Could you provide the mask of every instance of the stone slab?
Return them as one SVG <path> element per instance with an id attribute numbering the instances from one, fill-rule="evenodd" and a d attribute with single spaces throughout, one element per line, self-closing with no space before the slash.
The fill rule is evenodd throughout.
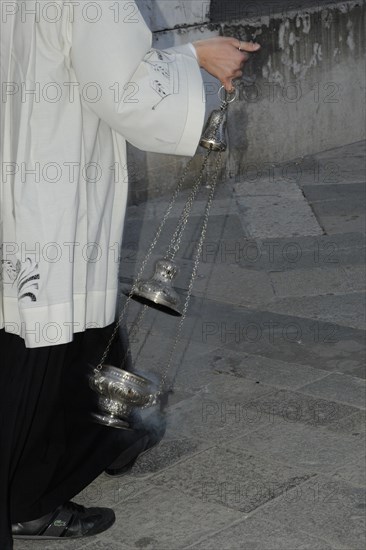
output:
<path id="1" fill-rule="evenodd" d="M 299 422 L 292 423 L 288 422 L 277 422 L 275 417 L 275 421 L 260 429 L 253 431 L 226 444 L 228 448 L 240 450 L 250 449 L 254 453 L 265 456 L 266 460 L 278 462 L 288 465 L 293 465 L 299 468 L 316 473 L 331 473 L 335 468 L 340 467 L 355 459 L 355 457 L 363 456 L 364 450 L 364 441 L 360 438 L 355 438 L 351 436 L 336 434 L 320 427 L 308 426 Z"/>
<path id="2" fill-rule="evenodd" d="M 365 181 L 365 171 L 362 167 L 362 159 L 356 158 L 342 159 L 335 157 L 330 157 L 326 159 L 317 158 L 315 157 L 312 162 L 308 162 L 309 168 L 306 169 L 305 162 L 298 178 L 298 172 L 294 171 L 294 176 L 297 182 L 300 187 L 307 186 L 318 186 L 319 184 L 342 185 L 348 185 L 363 184 Z M 288 170 L 288 176 L 291 176 L 291 170 Z"/>
<path id="3" fill-rule="evenodd" d="M 317 187 L 323 184 L 331 185 L 338 184 L 341 186 L 348 185 L 352 185 L 365 182 L 365 140 L 345 145 L 335 148 L 302 157 L 298 163 L 298 166 L 289 167 L 287 173 L 289 177 L 293 173 L 295 177 L 299 176 L 297 181 L 300 186 L 307 185 L 313 185 Z"/>
<path id="4" fill-rule="evenodd" d="M 346 234 L 324 235 L 312 237 L 303 237 L 263 239 L 233 239 L 219 242 L 216 247 L 218 251 L 216 258 L 207 254 L 203 261 L 220 261 L 224 263 L 238 263 L 243 267 L 256 270 L 279 271 L 308 268 L 331 267 L 350 264 L 350 266 L 363 265 L 365 261 L 365 236 L 361 233 L 350 233 Z"/>
<path id="5" fill-rule="evenodd" d="M 301 238 L 297 237 L 290 239 L 270 239 L 262 241 L 221 241 L 217 246 L 219 252 L 218 261 L 233 262 L 237 263 L 243 267 L 258 271 L 263 269 L 268 272 L 320 268 L 330 268 L 349 265 L 352 269 L 363 265 L 365 261 L 365 247 L 343 247 L 337 234 L 335 239 L 327 235 L 314 239 L 312 246 L 308 246 Z"/>
<path id="6" fill-rule="evenodd" d="M 337 468 L 333 473 L 331 477 L 335 480 L 342 480 L 347 482 L 353 485 L 365 488 L 366 484 L 366 461 L 365 456 L 361 456 L 356 460 L 349 463 L 342 467 Z"/>
<path id="7" fill-rule="evenodd" d="M 234 189 L 239 206 L 241 204 L 240 200 L 241 196 L 245 199 L 251 197 L 265 197 L 269 200 L 276 198 L 283 198 L 284 196 L 295 199 L 301 199 L 303 196 L 299 188 L 291 181 L 279 178 L 262 177 L 257 179 L 256 181 L 239 181 L 234 184 Z"/>
<path id="8" fill-rule="evenodd" d="M 366 409 L 366 386 L 365 381 L 346 374 L 331 373 L 329 376 L 323 378 L 313 383 L 308 384 L 302 387 L 300 391 L 306 394 L 351 405 L 351 406 Z"/>
<path id="9" fill-rule="evenodd" d="M 268 461 L 261 456 L 250 451 L 232 451 L 224 448 L 213 447 L 168 469 L 151 479 L 151 483 L 163 488 L 174 489 L 203 503 L 209 502 L 237 510 L 247 514 L 274 499 L 283 498 L 287 491 L 314 476 L 312 472 L 292 466 L 287 466 Z"/>
<path id="10" fill-rule="evenodd" d="M 39 540 L 35 541 L 25 540 L 24 541 L 19 539 L 14 541 L 14 550 L 42 550 L 60 550 L 60 541 L 50 542 L 52 541 L 42 541 L 42 548 Z M 85 548 L 85 540 L 76 539 L 67 542 L 68 546 L 67 550 L 80 550 Z M 99 537 L 103 537 L 102 533 Z"/>
<path id="11" fill-rule="evenodd" d="M 351 265 L 353 266 L 345 265 L 344 267 L 347 277 L 349 283 L 353 291 L 365 291 L 366 281 L 366 270 L 365 263 L 361 265 Z"/>
<path id="12" fill-rule="evenodd" d="M 358 189 L 362 191 L 362 187 L 365 183 L 365 170 L 362 166 L 360 159 L 349 159 L 345 160 L 337 158 L 332 158 L 325 160 L 320 160 L 313 157 L 310 161 L 306 158 L 295 159 L 284 165 L 278 164 L 275 169 L 277 172 L 281 173 L 281 167 L 285 171 L 286 177 L 296 183 L 300 188 L 304 190 L 304 195 L 309 196 L 309 202 L 313 196 L 315 200 L 329 199 L 330 188 L 340 187 L 339 195 L 334 188 L 334 198 L 341 196 L 347 186 L 349 186 L 352 194 L 356 194 Z M 329 187 L 329 192 L 324 191 L 326 187 Z M 319 187 L 319 192 L 314 190 Z"/>
<path id="13" fill-rule="evenodd" d="M 366 543 L 365 536 L 365 490 L 342 481 L 337 481 L 322 474 L 304 483 L 301 487 L 301 494 L 294 489 L 292 494 L 288 493 L 288 501 L 274 501 L 256 512 L 255 516 L 260 523 L 268 520 L 275 521 L 290 529 L 294 524 L 299 529 L 326 540 L 334 549 L 341 550 L 349 549 L 360 550 L 364 548 Z"/>
<path id="14" fill-rule="evenodd" d="M 289 526 L 285 526 L 278 523 L 266 520 L 265 522 L 259 520 L 254 516 L 248 518 L 241 522 L 217 533 L 213 536 L 192 546 L 192 550 L 244 550 L 285 550 L 333 550 L 331 544 L 310 534 L 298 530 L 295 525 Z"/>
<path id="15" fill-rule="evenodd" d="M 338 198 L 321 200 L 310 201 L 311 206 L 319 219 L 329 216 L 337 216 L 341 218 L 345 217 L 346 218 L 356 214 L 359 215 L 364 213 L 366 206 L 364 185 L 363 188 L 359 190 L 358 194 L 354 193 L 354 196 L 346 197 L 348 196 Z"/>
<path id="16" fill-rule="evenodd" d="M 300 269 L 282 272 L 271 272 L 269 275 L 277 298 L 295 296 L 317 296 L 327 294 L 343 294 L 352 291 L 353 289 L 342 267 L 333 266 L 335 267 L 314 267 L 311 269 Z"/>
<path id="17" fill-rule="evenodd" d="M 317 218 L 321 226 L 325 232 L 329 235 L 336 233 L 342 232 L 361 232 L 365 233 L 366 227 L 366 219 L 365 214 L 353 214 L 351 210 L 348 214 L 345 214 L 340 216 L 335 214 L 324 215 L 317 211 L 316 207 L 314 207 L 314 211 Z"/>
<path id="18" fill-rule="evenodd" d="M 131 477 L 148 477 L 160 471 L 173 465 L 177 462 L 189 456 L 198 452 L 200 448 L 200 443 L 192 439 L 184 438 L 177 438 L 173 439 L 172 437 L 164 439 L 156 446 L 145 453 L 139 456 L 131 471 Z"/>
<path id="19" fill-rule="evenodd" d="M 252 355 L 259 355 L 287 362 L 310 366 L 317 369 L 339 372 L 345 372 L 364 365 L 365 345 L 365 336 L 364 331 L 334 323 L 328 311 L 329 321 L 324 321 L 311 317 L 311 310 L 306 318 L 302 311 L 301 317 L 290 314 L 268 311 L 269 307 L 276 309 L 277 303 L 267 304 L 267 311 L 259 311 L 249 308 L 229 306 L 211 300 L 192 297 L 188 315 L 181 332 L 181 340 L 188 346 L 193 343 L 203 345 L 205 349 L 223 348 L 240 353 L 242 352 Z M 150 329 L 156 336 L 161 335 L 174 337 L 176 320 L 167 315 L 155 311 L 151 321 Z M 299 299 L 293 298 L 287 302 L 289 308 L 300 310 Z M 300 299 L 300 304 L 305 306 L 312 298 Z M 359 303 L 352 301 L 356 308 L 362 309 Z M 353 315 L 352 305 L 348 312 Z M 319 308 L 314 298 L 314 307 Z M 336 316 L 338 309 L 333 305 Z"/>
<path id="20" fill-rule="evenodd" d="M 104 540 L 114 543 L 120 540 L 131 548 L 148 548 L 158 550 L 178 550 L 192 544 L 198 540 L 234 523 L 241 519 L 241 513 L 234 510 L 229 510 L 223 506 L 197 500 L 184 495 L 180 491 L 168 489 L 164 487 L 156 487 L 145 493 L 142 499 L 131 502 L 128 506 L 120 505 L 115 508 L 117 520 L 115 527 L 105 533 Z"/>
<path id="21" fill-rule="evenodd" d="M 342 250 L 346 250 L 355 248 L 360 249 L 366 247 L 365 235 L 361 232 L 348 232 L 346 233 L 339 233 L 331 236 L 327 235 L 309 236 L 298 236 L 294 239 L 290 237 L 285 237 L 279 241 L 277 238 L 262 240 L 258 238 L 258 244 L 268 243 L 265 249 L 263 247 L 263 254 L 272 250 L 277 251 L 280 244 L 289 245 L 294 242 L 298 244 L 302 251 L 309 251 L 314 253 L 314 257 L 320 256 L 320 258 L 328 252 L 330 258 L 332 255 L 331 245 L 335 245 L 335 251 Z"/>
<path id="22" fill-rule="evenodd" d="M 110 541 L 97 540 L 99 541 L 88 543 L 87 545 L 80 547 L 80 549 L 91 550 L 130 550 L 132 547 L 126 544 L 121 540 L 115 541 L 116 542 Z M 104 538 L 103 535 L 100 535 L 101 538 Z"/>
<path id="23" fill-rule="evenodd" d="M 258 239 L 245 237 L 243 229 L 239 234 L 233 225 L 225 231 L 224 237 L 215 239 L 205 240 L 200 258 L 200 264 L 239 265 L 247 269 L 267 271 L 319 267 L 331 267 L 335 265 L 356 265 L 365 263 L 365 236 L 361 233 L 352 233 L 328 235 L 287 237 Z M 121 254 L 122 267 L 121 274 L 127 274 L 131 271 L 126 264 L 139 265 L 145 257 L 148 245 L 146 236 L 140 245 L 139 234 L 133 223 L 141 225 L 143 211 L 137 221 L 132 223 L 136 216 L 130 218 L 131 223 L 126 226 Z M 180 268 L 184 260 L 192 260 L 196 241 L 187 242 L 178 255 Z M 159 257 L 160 244 L 155 255 Z M 148 216 L 143 223 L 149 224 Z"/>
<path id="24" fill-rule="evenodd" d="M 322 321 L 331 323 L 333 326 L 338 325 L 342 325 L 359 329 L 366 329 L 365 316 L 365 292 L 354 292 L 349 294 L 327 295 L 319 296 L 297 297 L 285 298 L 264 304 L 267 310 L 291 316 L 299 316 L 305 318 L 312 319 L 316 322 Z"/>
<path id="25" fill-rule="evenodd" d="M 103 473 L 90 484 L 80 493 L 75 497 L 75 501 L 87 507 L 93 507 L 98 506 L 115 508 L 114 507 L 120 504 L 124 504 L 137 498 L 151 487 L 147 482 L 136 478 L 132 477 L 130 473 L 121 477 L 115 478 L 109 477 Z"/>
<path id="26" fill-rule="evenodd" d="M 253 414 L 249 408 L 249 404 L 257 398 L 271 393 L 274 389 L 269 386 L 258 384 L 251 380 L 226 379 L 224 381 L 220 378 L 203 388 L 201 392 L 191 398 L 171 407 L 168 412 L 168 422 L 167 433 L 168 437 L 191 438 L 204 443 L 206 447 L 224 441 L 237 436 L 238 432 L 242 434 L 257 429 L 266 423 L 267 419 L 263 416 Z"/>
<path id="27" fill-rule="evenodd" d="M 349 374 L 355 377 L 363 379 L 366 379 L 366 366 L 361 366 L 363 367 L 358 367 L 349 371 Z"/>
<path id="28" fill-rule="evenodd" d="M 322 235 L 323 231 L 317 222 L 312 211 L 296 183 L 279 179 L 262 178 L 254 182 L 244 182 L 236 183 L 234 187 L 239 209 L 242 213 L 244 229 L 249 236 L 256 238 L 263 238 L 284 237 L 304 235 Z"/>
<path id="29" fill-rule="evenodd" d="M 298 310 L 299 316 L 294 315 L 293 311 L 278 312 L 278 301 L 267 306 L 267 310 L 256 310 L 249 308 L 226 307 L 209 300 L 204 301 L 200 309 L 198 300 L 191 309 L 196 318 L 195 326 L 191 333 L 194 341 L 201 341 L 210 345 L 215 344 L 237 351 L 244 351 L 248 353 L 266 355 L 271 350 L 271 357 L 291 362 L 309 365 L 326 370 L 328 366 L 326 359 L 330 359 L 332 370 L 337 359 L 349 359 L 364 361 L 364 331 L 337 324 L 337 317 L 352 316 L 355 306 L 361 313 L 363 296 L 353 295 L 349 296 L 327 296 L 318 298 L 318 306 L 315 298 L 299 299 L 293 298 L 286 303 L 295 305 L 291 308 Z M 321 309 L 327 319 L 322 320 L 319 314 L 312 315 L 314 309 Z M 348 305 L 346 312 L 338 314 L 338 308 Z M 298 303 L 305 308 L 300 314 L 300 307 L 296 307 Z M 305 310 L 306 303 L 309 311 Z M 319 359 L 314 361 L 316 355 Z"/>
<path id="30" fill-rule="evenodd" d="M 276 424 L 292 424 L 290 425 L 304 424 L 316 427 L 323 427 L 331 425 L 335 425 L 343 418 L 358 411 L 356 406 L 345 405 L 336 401 L 304 394 L 301 387 L 297 392 L 283 389 L 261 397 L 250 402 L 246 405 L 248 416 L 255 418 L 266 419 L 269 425 Z"/>
<path id="31" fill-rule="evenodd" d="M 353 143 L 343 144 L 342 146 L 318 152 L 313 156 L 320 160 L 334 160 L 338 159 L 338 162 L 341 158 L 342 164 L 350 160 L 352 161 L 356 160 L 355 165 L 359 166 L 365 163 L 366 153 L 366 140 L 361 140 Z"/>
<path id="32" fill-rule="evenodd" d="M 247 235 L 254 238 L 277 238 L 304 235 L 319 235 L 323 234 L 323 230 L 318 223 L 306 200 L 302 197 L 290 199 L 285 196 L 239 196 L 238 202 L 242 215 L 244 230 Z"/>
<path id="33" fill-rule="evenodd" d="M 366 430 L 366 416 L 365 411 L 361 411 L 339 419 L 337 423 L 332 423 L 325 427 L 328 430 L 335 433 L 351 435 L 357 438 L 364 439 Z"/>
<path id="34" fill-rule="evenodd" d="M 194 287 L 195 296 L 203 296 L 229 304 L 240 305 L 257 304 L 271 300 L 274 296 L 273 289 L 270 278 L 267 273 L 263 272 L 247 270 L 233 264 L 225 265 L 226 264 L 212 265 L 202 264 L 199 268 L 198 272 L 199 276 L 196 281 Z"/>
<path id="35" fill-rule="evenodd" d="M 175 362 L 176 374 L 174 387 L 180 390 L 195 393 L 212 382 L 217 378 L 223 380 L 215 369 L 215 363 L 214 359 L 217 355 L 215 350 L 202 343 L 190 342 L 182 349 L 182 352 L 177 354 Z"/>
<path id="36" fill-rule="evenodd" d="M 187 401 L 178 403 L 169 409 L 168 422 L 168 433 L 173 437 L 186 437 L 208 442 L 225 441 L 235 436 L 237 429 L 242 433 L 277 424 L 290 425 L 304 424 L 316 427 L 329 427 L 333 426 L 335 431 L 345 419 L 358 412 L 356 407 L 318 397 L 303 394 L 301 389 L 296 392 L 287 390 L 261 383 L 254 378 L 248 381 L 247 391 L 243 391 L 242 378 L 220 375 L 216 382 L 205 386 L 199 394 Z M 248 388 L 254 388 L 252 392 L 248 393 Z M 346 432 L 355 427 L 352 425 Z M 262 394 L 258 398 L 258 392 Z"/>
<path id="37" fill-rule="evenodd" d="M 226 349 L 219 348 L 205 355 L 205 361 L 210 360 L 212 367 L 214 373 L 221 374 L 238 378 L 247 378 L 253 380 L 257 383 L 264 383 L 276 388 L 296 389 L 311 381 L 314 382 L 329 374 L 327 371 L 293 363 L 289 363 L 258 355 L 251 355 L 244 353 L 239 353 Z"/>
<path id="38" fill-rule="evenodd" d="M 352 208 L 359 212 L 366 206 L 361 199 L 366 196 L 366 183 L 334 184 L 320 184 L 316 186 L 308 186 L 304 185 L 302 188 L 306 198 L 312 203 L 319 202 L 323 203 L 323 207 L 327 209 L 326 201 L 337 202 L 334 206 L 339 213 L 340 203 L 343 203 L 345 209 L 350 204 L 352 204 Z M 328 204 L 328 208 L 333 209 L 332 204 Z"/>
<path id="39" fill-rule="evenodd" d="M 133 220 L 139 220 L 141 225 L 142 220 L 146 221 L 156 220 L 161 221 L 169 206 L 169 217 L 175 218 L 179 218 L 190 194 L 191 189 L 182 189 L 176 199 L 172 203 L 173 197 L 173 193 L 157 197 L 151 197 L 146 201 L 129 204 L 126 211 L 127 219 Z M 219 182 L 216 188 L 214 200 L 211 207 L 210 214 L 217 215 L 228 215 L 232 214 L 237 215 L 237 208 L 234 194 L 232 189 L 232 185 L 226 182 Z M 207 202 L 207 193 L 209 182 L 209 175 L 207 175 L 202 192 L 195 200 L 189 215 L 197 216 L 201 215 Z"/>
<path id="40" fill-rule="evenodd" d="M 124 231 L 124 244 L 125 248 L 141 249 L 145 254 L 160 225 L 161 219 L 157 219 L 127 218 Z M 241 221 L 241 217 L 237 213 L 229 215 L 228 214 L 210 215 L 205 241 L 207 243 L 215 243 L 220 239 L 231 238 L 234 234 L 237 239 L 245 236 Z M 201 212 L 190 216 L 183 232 L 178 256 L 191 258 L 193 248 L 199 240 L 201 233 L 204 210 L 204 206 L 202 203 L 201 208 Z M 169 216 L 162 230 L 154 252 L 163 256 L 168 246 L 177 227 L 180 218 Z"/>

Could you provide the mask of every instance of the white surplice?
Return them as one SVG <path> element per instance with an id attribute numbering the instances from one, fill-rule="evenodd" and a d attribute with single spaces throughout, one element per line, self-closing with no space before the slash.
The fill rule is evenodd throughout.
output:
<path id="1" fill-rule="evenodd" d="M 118 259 L 122 236 L 127 197 L 126 140 L 143 150 L 161 153 L 193 156 L 201 134 L 205 110 L 201 73 L 191 45 L 187 45 L 160 51 L 151 48 L 151 35 L 134 2 L 121 0 L 88 2 L 18 0 L 2 3 L 1 73 L 2 77 L 1 131 L 2 159 L 0 241 L 2 245 L 2 272 L 0 306 L 0 327 L 23 337 L 27 347 L 39 347 L 70 342 L 74 333 L 92 326 L 102 327 L 114 322 L 118 283 Z"/>

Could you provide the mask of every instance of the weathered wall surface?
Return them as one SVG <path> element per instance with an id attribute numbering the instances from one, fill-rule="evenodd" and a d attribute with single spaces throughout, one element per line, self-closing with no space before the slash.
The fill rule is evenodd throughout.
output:
<path id="1" fill-rule="evenodd" d="M 161 48 L 219 34 L 257 39 L 263 47 L 246 65 L 245 78 L 238 84 L 239 98 L 231 105 L 228 124 L 229 146 L 225 164 L 226 178 L 244 178 L 248 172 L 269 164 L 280 163 L 319 151 L 364 139 L 365 133 L 365 1 L 334 2 L 319 4 L 274 12 L 272 3 L 268 14 L 263 9 L 259 15 L 251 11 L 247 18 L 209 23 L 211 6 L 210 2 L 165 0 L 139 2 L 144 16 L 154 31 L 155 47 Z M 131 188 L 131 200 L 142 199 L 149 195 L 168 191 L 175 183 L 187 159 L 178 157 L 146 154 L 130 148 L 130 159 L 133 166 Z M 207 114 L 218 105 L 217 92 L 220 84 L 204 72 L 204 84 L 207 100 Z"/>
<path id="2" fill-rule="evenodd" d="M 363 139 L 365 132 L 365 5 L 361 2 L 338 4 L 327 9 L 317 9 L 290 13 L 284 18 L 263 19 L 256 24 L 248 26 L 241 22 L 224 26 L 224 33 L 237 35 L 254 34 L 263 45 L 262 51 L 254 61 L 253 73 L 256 77 L 255 84 L 247 87 L 240 86 L 240 101 L 235 103 L 230 113 L 231 122 L 229 128 L 231 148 L 229 161 L 230 169 L 237 174 L 243 172 L 246 162 L 262 163 L 267 162 L 281 162 Z"/>
<path id="3" fill-rule="evenodd" d="M 136 0 L 141 12 L 150 28 L 155 32 L 165 30 L 179 29 L 209 21 L 210 17 L 211 4 L 210 0 Z"/>

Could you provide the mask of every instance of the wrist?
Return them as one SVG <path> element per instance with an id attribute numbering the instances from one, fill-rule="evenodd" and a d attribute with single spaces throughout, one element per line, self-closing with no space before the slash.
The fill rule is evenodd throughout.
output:
<path id="1" fill-rule="evenodd" d="M 200 67 L 203 68 L 203 66 L 200 53 L 201 53 L 201 41 L 193 41 L 191 44 L 194 49 L 196 58 L 198 62 Z"/>
<path id="2" fill-rule="evenodd" d="M 188 45 L 193 54 L 197 60 L 198 62 L 198 55 L 196 49 L 194 45 L 194 43 L 189 43 L 186 45 Z"/>

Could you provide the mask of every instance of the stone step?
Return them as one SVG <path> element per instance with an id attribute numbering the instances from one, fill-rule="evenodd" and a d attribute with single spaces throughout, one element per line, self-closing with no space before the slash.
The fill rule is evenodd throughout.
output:
<path id="1" fill-rule="evenodd" d="M 242 221 L 246 234 L 254 238 L 268 238 L 295 237 L 305 235 L 322 235 L 323 231 L 301 191 L 296 183 L 285 181 L 276 181 L 272 182 L 265 179 L 254 183 L 241 182 L 234 185 L 238 207 L 242 217 Z"/>

